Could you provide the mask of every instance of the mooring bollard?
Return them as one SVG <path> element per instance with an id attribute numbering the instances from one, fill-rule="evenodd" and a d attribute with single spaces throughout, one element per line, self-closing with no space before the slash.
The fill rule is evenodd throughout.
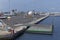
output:
<path id="1" fill-rule="evenodd" d="M 13 36 L 14 32 L 14 29 L 11 29 L 11 33 Z"/>

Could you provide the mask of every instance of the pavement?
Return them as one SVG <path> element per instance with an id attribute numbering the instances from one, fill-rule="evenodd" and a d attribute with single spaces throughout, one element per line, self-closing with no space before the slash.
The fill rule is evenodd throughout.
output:
<path id="1" fill-rule="evenodd" d="M 17 24 L 28 24 L 28 23 L 38 19 L 46 16 L 47 15 L 37 15 L 30 17 L 32 16 L 28 17 L 30 16 L 18 15 L 20 16 L 12 16 L 11 18 L 7 19 L 2 19 L 3 22 L 11 27 L 12 27 Z"/>

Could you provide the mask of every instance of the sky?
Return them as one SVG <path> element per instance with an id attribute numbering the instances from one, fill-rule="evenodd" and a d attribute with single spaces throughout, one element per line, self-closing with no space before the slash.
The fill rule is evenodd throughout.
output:
<path id="1" fill-rule="evenodd" d="M 25 11 L 32 10 L 44 12 L 60 12 L 60 0 L 0 0 L 0 11 L 8 11 L 13 9 L 17 9 L 19 11 Z"/>

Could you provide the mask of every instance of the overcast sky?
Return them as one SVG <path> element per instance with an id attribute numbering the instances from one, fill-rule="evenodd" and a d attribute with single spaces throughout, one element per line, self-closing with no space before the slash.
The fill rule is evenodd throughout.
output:
<path id="1" fill-rule="evenodd" d="M 16 9 L 20 11 L 26 11 L 30 10 L 43 11 L 59 11 L 60 13 L 60 0 L 10 0 L 10 3 L 9 0 L 0 0 L 0 10 L 3 11 L 7 11 L 12 9 Z M 10 4 L 10 8 L 9 10 L 9 6 Z"/>

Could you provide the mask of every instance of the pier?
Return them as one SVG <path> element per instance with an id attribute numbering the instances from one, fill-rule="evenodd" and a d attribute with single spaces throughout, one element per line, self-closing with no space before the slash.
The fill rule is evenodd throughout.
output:
<path id="1" fill-rule="evenodd" d="M 39 28 L 36 23 L 37 23 L 47 18 L 47 17 L 49 17 L 49 15 L 30 15 L 30 16 L 27 15 L 26 17 L 24 14 L 16 15 L 16 16 L 9 16 L 7 18 L 4 19 L 1 19 L 2 23 L 4 24 L 4 29 L 5 27 L 7 28 L 7 27 L 10 27 L 14 29 L 14 34 L 11 36 L 11 32 L 8 32 L 9 34 L 6 33 L 5 36 L 2 34 L 4 37 L 1 38 L 9 38 L 9 39 L 14 39 L 18 37 L 19 35 L 22 35 L 26 30 L 29 30 L 29 28 L 31 28 L 32 25 L 36 25 L 36 27 L 33 28 L 35 28 L 38 27 Z M 47 27 L 44 25 L 44 26 L 40 25 L 38 25 L 43 27 L 40 27 L 40 30 L 43 30 L 43 32 L 42 33 L 47 33 L 47 32 L 44 32 L 44 29 L 45 31 L 49 30 L 49 33 L 51 33 L 53 31 L 51 30 L 52 28 L 49 28 L 53 26 L 49 25 L 48 29 L 46 29 Z M 2 33 L 3 31 L 1 31 Z M 46 28 L 45 28 L 46 27 Z M 5 30 L 6 31 L 6 30 Z M 31 30 L 30 30 L 31 31 Z M 41 33 L 41 32 L 40 32 Z M 6 37 L 7 36 L 7 37 Z"/>
<path id="2" fill-rule="evenodd" d="M 44 16 L 46 17 L 42 17 L 36 20 L 29 23 L 27 24 L 34 24 L 39 22 L 43 20 L 49 16 L 49 15 Z"/>
<path id="3" fill-rule="evenodd" d="M 29 30 L 28 28 L 26 32 L 28 33 L 32 33 L 37 34 L 35 33 L 42 34 L 52 34 L 53 32 L 53 25 L 49 25 L 39 24 L 33 24 L 32 26 L 31 24 Z"/>

